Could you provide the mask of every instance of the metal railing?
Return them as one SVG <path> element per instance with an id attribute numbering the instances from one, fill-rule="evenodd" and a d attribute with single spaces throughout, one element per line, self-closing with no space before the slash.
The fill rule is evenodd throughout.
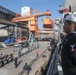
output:
<path id="1" fill-rule="evenodd" d="M 52 55 L 52 58 L 47 72 L 46 75 L 55 75 L 58 71 L 57 66 L 58 60 L 58 56 L 57 58 L 58 54 L 58 46 L 57 46 L 54 51 Z"/>

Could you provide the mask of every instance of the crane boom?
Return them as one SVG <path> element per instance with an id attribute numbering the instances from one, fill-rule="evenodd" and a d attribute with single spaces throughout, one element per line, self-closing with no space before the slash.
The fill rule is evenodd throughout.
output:
<path id="1" fill-rule="evenodd" d="M 26 21 L 30 21 L 31 19 L 31 17 L 35 17 L 46 16 L 51 16 L 51 14 L 49 10 L 46 10 L 46 11 L 42 13 L 38 13 L 26 16 L 19 17 L 13 18 L 13 20 L 11 21 L 15 22 Z"/>

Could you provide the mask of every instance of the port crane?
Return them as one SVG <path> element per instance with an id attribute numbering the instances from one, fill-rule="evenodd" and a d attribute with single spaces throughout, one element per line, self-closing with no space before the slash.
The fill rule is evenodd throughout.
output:
<path id="1" fill-rule="evenodd" d="M 26 15 L 23 16 L 17 15 L 18 16 L 14 18 L 13 17 L 12 22 L 16 22 L 21 23 L 25 25 L 28 25 L 30 32 L 31 32 L 36 35 L 40 33 L 37 33 L 38 29 L 39 31 L 38 24 L 38 17 L 45 16 L 49 17 L 47 19 L 49 18 L 50 19 L 49 16 L 51 16 L 51 14 L 49 10 L 44 11 L 46 12 L 39 13 L 38 10 L 33 11 L 35 10 L 31 11 L 30 10 L 30 15 L 27 15 L 28 11 L 26 14 Z M 52 22 L 49 22 L 49 26 L 48 27 L 51 27 L 53 24 L 53 20 L 50 20 Z M 47 25 L 48 24 L 43 24 L 44 26 L 43 27 L 47 28 Z"/>

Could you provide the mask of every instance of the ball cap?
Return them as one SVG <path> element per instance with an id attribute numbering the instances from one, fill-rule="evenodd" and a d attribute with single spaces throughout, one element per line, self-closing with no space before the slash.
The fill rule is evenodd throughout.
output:
<path id="1" fill-rule="evenodd" d="M 72 15 L 67 15 L 65 19 L 65 21 L 68 20 L 69 21 L 76 22 L 76 17 L 75 17 Z"/>

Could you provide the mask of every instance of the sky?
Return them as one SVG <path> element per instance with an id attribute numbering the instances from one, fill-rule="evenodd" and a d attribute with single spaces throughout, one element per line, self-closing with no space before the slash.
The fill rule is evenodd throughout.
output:
<path id="1" fill-rule="evenodd" d="M 55 18 L 59 16 L 60 17 L 63 15 L 58 12 L 59 8 L 60 5 L 64 4 L 64 1 L 66 0 L 0 0 L 0 5 L 16 13 L 20 13 L 21 15 L 21 8 L 25 6 L 31 7 L 33 10 L 38 10 L 41 14 L 41 12 L 45 12 L 46 10 L 50 10 L 50 11 L 52 15 L 52 16 L 49 17 L 53 20 L 57 19 Z M 42 19 L 43 18 L 46 16 L 40 16 L 42 17 L 38 17 L 38 26 L 41 30 L 43 28 Z"/>

